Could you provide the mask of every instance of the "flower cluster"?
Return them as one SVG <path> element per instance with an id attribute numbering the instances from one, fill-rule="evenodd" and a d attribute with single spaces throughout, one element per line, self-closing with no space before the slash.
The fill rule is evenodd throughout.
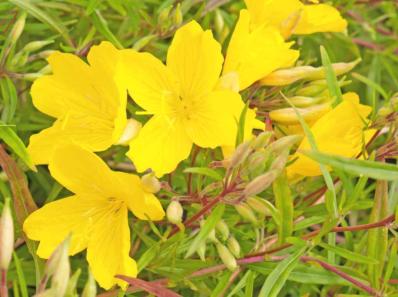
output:
<path id="1" fill-rule="evenodd" d="M 358 155 L 364 144 L 373 135 L 371 130 L 364 132 L 371 109 L 359 103 L 359 98 L 353 93 L 344 94 L 343 101 L 336 106 L 321 79 L 325 77 L 324 70 L 308 66 L 294 67 L 300 52 L 289 39 L 294 35 L 321 32 L 343 32 L 348 25 L 336 9 L 326 4 L 314 3 L 307 6 L 298 0 L 246 0 L 247 9 L 241 10 L 224 57 L 221 45 L 213 36 L 211 30 L 205 30 L 194 20 L 178 28 L 169 46 L 165 63 L 149 53 L 127 49 L 119 50 L 107 41 L 92 47 L 87 56 L 87 63 L 75 55 L 57 52 L 47 58 L 53 73 L 39 78 L 32 84 L 31 95 L 35 107 L 55 119 L 53 125 L 30 137 L 28 150 L 35 164 L 48 164 L 50 173 L 59 183 L 72 192 L 71 196 L 49 203 L 29 216 L 24 223 L 24 230 L 29 238 L 41 242 L 37 252 L 40 257 L 48 258 L 58 245 L 70 234 L 70 254 L 73 255 L 87 249 L 87 259 L 94 277 L 102 287 L 107 289 L 116 284 L 124 286 L 124 282 L 116 279 L 115 275 L 137 276 L 136 262 L 129 256 L 130 247 L 129 210 L 139 219 L 155 221 L 164 218 L 163 207 L 154 195 L 159 187 L 149 187 L 143 178 L 133 174 L 113 171 L 95 152 L 105 151 L 113 145 L 129 145 L 127 156 L 140 174 L 150 169 L 157 177 L 173 172 L 181 162 L 189 157 L 193 146 L 212 149 L 222 147 L 225 156 L 230 156 L 235 147 L 240 119 L 244 115 L 244 140 L 251 139 L 254 129 L 265 130 L 265 124 L 256 115 L 257 110 L 243 99 L 241 92 L 254 86 L 284 86 L 300 80 L 310 82 L 291 100 L 298 109 L 288 108 L 273 109 L 268 115 L 284 134 L 303 134 L 295 111 L 299 112 L 309 125 L 320 151 L 350 157 Z M 321 174 L 318 164 L 300 152 L 311 148 L 307 137 L 303 137 L 296 153 L 291 156 L 292 164 L 286 169 L 289 177 L 317 176 Z M 144 124 L 134 119 L 127 119 L 126 110 L 128 95 L 135 102 L 138 114 L 150 116 Z M 355 64 L 334 64 L 336 76 L 349 71 Z"/>

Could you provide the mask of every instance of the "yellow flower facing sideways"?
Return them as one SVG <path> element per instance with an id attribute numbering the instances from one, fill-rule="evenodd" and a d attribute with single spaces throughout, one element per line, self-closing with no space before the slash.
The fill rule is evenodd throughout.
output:
<path id="1" fill-rule="evenodd" d="M 249 12 L 256 27 L 257 26 L 265 24 L 278 28 L 284 37 L 286 38 L 292 34 L 310 34 L 318 32 L 341 32 L 345 30 L 347 26 L 347 22 L 341 16 L 337 9 L 327 4 L 312 4 L 306 5 L 298 0 L 245 0 Z"/>
<path id="2" fill-rule="evenodd" d="M 365 130 L 367 123 L 366 117 L 371 113 L 371 107 L 360 104 L 358 95 L 354 93 L 346 93 L 343 97 L 343 101 L 318 119 L 311 127 L 311 131 L 314 137 L 318 150 L 323 153 L 343 156 L 346 157 L 355 157 L 361 152 L 363 147 L 371 138 L 374 134 L 374 130 Z M 311 146 L 306 136 L 304 137 L 296 153 L 292 156 L 292 160 L 296 159 L 287 169 L 289 176 L 318 176 L 322 174 L 320 170 L 319 164 L 301 153 L 299 151 L 311 151 Z"/>
<path id="3" fill-rule="evenodd" d="M 104 162 L 94 153 L 73 144 L 69 144 L 57 148 L 50 159 L 49 168 L 51 175 L 61 184 L 71 191 L 74 195 L 47 204 L 33 213 L 25 220 L 23 228 L 29 239 L 40 241 L 37 253 L 41 258 L 48 258 L 55 249 L 67 236 L 71 234 L 70 256 L 87 249 L 87 257 L 92 273 L 102 288 L 108 289 L 117 283 L 123 287 L 127 284 L 113 277 L 118 274 L 135 277 L 137 273 L 136 262 L 129 256 L 130 246 L 130 233 L 128 221 L 128 209 L 138 218 L 144 220 L 159 220 L 163 218 L 164 212 L 160 203 L 154 195 L 145 191 L 139 176 L 110 170 Z"/>
<path id="4" fill-rule="evenodd" d="M 220 44 L 213 38 L 211 31 L 204 31 L 197 22 L 193 21 L 178 29 L 168 50 L 166 65 L 149 53 L 139 53 L 133 50 L 126 50 L 122 51 L 121 67 L 119 73 L 119 78 L 127 87 L 130 94 L 135 102 L 148 114 L 153 115 L 140 131 L 138 135 L 130 144 L 128 155 L 140 173 L 150 167 L 158 177 L 174 170 L 178 164 L 189 156 L 193 144 L 206 148 L 213 148 L 223 145 L 233 145 L 236 137 L 239 117 L 244 105 L 239 94 L 229 89 L 218 88 L 218 84 L 223 62 Z"/>
<path id="5" fill-rule="evenodd" d="M 244 9 L 240 11 L 239 19 L 236 25 L 229 44 L 223 71 L 224 77 L 232 77 L 231 73 L 236 73 L 238 80 L 238 89 L 241 90 L 245 89 L 257 81 L 265 77 L 277 69 L 289 67 L 293 65 L 299 56 L 299 51 L 290 49 L 294 42 L 286 43 L 283 38 L 278 29 L 265 23 L 253 26 L 252 18 L 248 10 Z"/>
<path id="6" fill-rule="evenodd" d="M 57 119 L 53 125 L 30 137 L 28 150 L 35 164 L 47 164 L 56 146 L 62 144 L 73 142 L 86 148 L 91 151 L 103 151 L 119 141 L 127 124 L 126 115 L 126 107 L 127 95 L 125 90 L 114 79 L 119 52 L 110 42 L 103 42 L 99 45 L 92 47 L 87 57 L 88 65 L 76 56 L 71 54 L 57 52 L 47 58 L 54 74 L 44 76 L 36 80 L 32 85 L 31 94 L 34 106 L 42 112 Z"/>

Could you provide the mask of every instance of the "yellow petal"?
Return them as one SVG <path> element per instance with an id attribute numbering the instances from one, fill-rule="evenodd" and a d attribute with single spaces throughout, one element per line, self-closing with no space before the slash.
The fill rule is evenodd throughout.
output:
<path id="1" fill-rule="evenodd" d="M 180 162 L 188 157 L 193 143 L 186 133 L 184 125 L 181 120 L 175 119 L 160 115 L 155 115 L 148 121 L 140 131 L 137 137 L 131 142 L 129 151 L 127 155 L 133 162 L 139 172 L 143 172 L 147 169 L 151 168 L 156 174 L 159 177 L 174 170 Z"/>
<path id="2" fill-rule="evenodd" d="M 201 147 L 207 147 L 214 148 L 223 145 L 233 145 L 235 142 L 240 114 L 244 106 L 244 105 L 239 94 L 228 90 L 219 90 L 210 93 L 210 94 L 199 99 L 195 106 L 194 112 L 188 117 L 183 119 L 186 130 L 188 134 L 194 143 Z"/>
<path id="3" fill-rule="evenodd" d="M 92 272 L 99 285 L 105 289 L 110 289 L 113 285 L 118 284 L 124 287 L 128 284 L 124 282 L 116 279 L 114 276 L 118 274 L 133 277 L 137 276 L 137 269 L 135 261 L 129 257 L 130 245 L 130 233 L 128 221 L 127 207 L 122 205 L 109 208 L 103 215 L 98 217 L 92 230 L 87 249 L 87 258 Z"/>
<path id="4" fill-rule="evenodd" d="M 60 121 L 56 121 L 51 128 L 44 129 L 38 133 L 31 136 L 29 140 L 29 144 L 27 148 L 28 152 L 29 153 L 34 164 L 47 164 L 52 156 L 57 145 L 59 145 L 67 143 L 69 139 L 63 132 L 61 128 L 62 124 Z"/>
<path id="5" fill-rule="evenodd" d="M 165 113 L 168 108 L 169 103 L 168 102 L 178 96 L 178 87 L 175 79 L 172 74 L 160 60 L 148 53 L 139 53 L 133 50 L 123 50 L 121 54 L 122 58 L 118 72 L 117 79 L 125 84 L 128 89 L 129 93 L 135 102 L 142 108 L 151 113 Z"/>
<path id="6" fill-rule="evenodd" d="M 228 49 L 225 63 L 223 73 L 237 72 L 239 77 L 239 84 L 240 90 L 242 90 L 276 70 L 283 67 L 288 67 L 294 64 L 299 55 L 298 51 L 290 49 L 292 43 L 286 43 L 277 28 L 264 25 L 257 26 L 253 29 L 250 28 L 251 20 L 248 10 L 241 10 L 239 19 L 232 36 Z"/>
<path id="7" fill-rule="evenodd" d="M 339 11 L 335 8 L 329 5 L 325 4 L 318 4 L 314 5 L 305 5 L 303 9 L 303 13 L 301 18 L 294 30 L 294 34 L 309 34 L 319 32 L 341 32 L 345 30 L 347 26 L 347 21 L 341 17 Z"/>
<path id="8" fill-rule="evenodd" d="M 354 157 L 359 154 L 364 144 L 364 139 L 365 117 L 371 112 L 371 108 L 348 99 L 346 99 L 332 110 L 327 113 L 315 122 L 311 128 L 313 134 L 319 151 L 324 153 L 349 157 Z M 298 152 L 291 158 L 298 158 L 288 169 L 290 175 L 297 174 L 305 176 L 313 176 L 322 175 L 318 163 Z M 304 150 L 311 150 L 311 146 L 305 136 L 297 151 Z"/>
<path id="9" fill-rule="evenodd" d="M 301 9 L 304 5 L 298 0 L 245 0 L 248 9 L 253 21 L 254 25 L 270 25 L 279 28 L 283 21 L 284 21 L 293 13 Z"/>
<path id="10" fill-rule="evenodd" d="M 149 220 L 155 221 L 163 219 L 165 214 L 161 204 L 157 198 L 153 194 L 145 192 L 142 185 L 140 178 L 138 176 L 121 172 L 113 172 L 115 179 L 119 179 L 121 185 L 120 189 L 123 193 L 120 195 L 124 197 L 126 202 L 129 209 L 133 212 L 135 216 L 142 220 Z"/>
<path id="11" fill-rule="evenodd" d="M 31 240 L 41 241 L 37 252 L 40 257 L 44 258 L 48 258 L 59 244 L 71 233 L 71 241 L 69 253 L 73 255 L 83 250 L 87 247 L 89 237 L 91 232 L 93 221 L 92 216 L 98 212 L 101 207 L 97 199 L 91 196 L 81 195 L 77 196 L 73 196 L 52 202 L 45 205 L 28 216 L 24 223 L 23 227 L 24 231 Z"/>
<path id="12" fill-rule="evenodd" d="M 56 149 L 49 163 L 49 169 L 53 177 L 61 184 L 73 192 L 79 194 L 86 193 L 91 195 L 95 194 L 104 197 L 114 197 L 114 193 L 115 189 L 112 183 L 112 178 L 111 171 L 101 158 L 89 151 L 76 145 L 69 144 L 67 145 L 61 146 Z"/>
<path id="13" fill-rule="evenodd" d="M 180 94 L 182 98 L 190 98 L 204 95 L 212 90 L 217 83 L 221 71 L 223 60 L 220 44 L 214 39 L 210 30 L 204 31 L 197 22 L 192 21 L 177 30 L 170 47 L 168 51 L 167 60 L 167 67 L 174 73 L 180 84 Z"/>

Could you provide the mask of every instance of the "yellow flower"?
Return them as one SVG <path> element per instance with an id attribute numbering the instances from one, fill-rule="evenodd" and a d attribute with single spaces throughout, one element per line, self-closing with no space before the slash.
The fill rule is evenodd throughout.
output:
<path id="1" fill-rule="evenodd" d="M 316 144 L 320 152 L 347 157 L 354 157 L 360 153 L 363 147 L 370 139 L 374 135 L 374 130 L 364 130 L 367 124 L 366 117 L 371 113 L 371 107 L 360 104 L 358 95 L 354 93 L 346 93 L 343 97 L 343 101 L 333 109 L 328 112 L 318 119 L 311 127 L 311 131 L 315 139 Z M 319 167 L 319 164 L 298 151 L 310 151 L 311 147 L 307 137 L 304 137 L 296 153 L 292 156 L 292 160 L 297 159 L 287 168 L 289 176 L 299 175 L 304 176 L 317 176 L 322 174 Z"/>
<path id="2" fill-rule="evenodd" d="M 292 66 L 298 58 L 299 54 L 297 50 L 290 49 L 293 43 L 286 43 L 277 28 L 264 24 L 253 25 L 251 16 L 246 9 L 240 11 L 240 16 L 233 33 L 228 48 L 223 71 L 224 75 L 234 72 L 238 74 L 240 91 L 244 89 L 278 69 Z"/>
<path id="3" fill-rule="evenodd" d="M 115 82 L 114 78 L 119 51 L 108 42 L 103 42 L 99 45 L 92 47 L 87 57 L 89 65 L 85 63 L 75 55 L 57 52 L 52 55 L 48 59 L 54 74 L 41 77 L 36 80 L 32 86 L 31 93 L 34 106 L 42 112 L 57 119 L 53 125 L 37 134 L 31 136 L 28 150 L 35 164 L 47 164 L 57 145 L 73 142 L 86 148 L 91 151 L 102 151 L 117 143 L 126 125 L 126 103 L 127 99 L 126 92 L 121 86 Z"/>
<path id="4" fill-rule="evenodd" d="M 246 5 L 253 20 L 254 24 L 259 25 L 267 24 L 278 28 L 285 37 L 289 36 L 291 34 L 309 34 L 319 32 L 343 32 L 347 26 L 347 22 L 342 18 L 338 10 L 331 6 L 326 4 L 316 4 L 304 5 L 300 0 L 245 0 Z"/>
<path id="5" fill-rule="evenodd" d="M 136 262 L 129 257 L 130 245 L 130 234 L 128 222 L 128 210 L 132 211 L 134 215 L 140 219 L 161 220 L 165 214 L 160 203 L 154 195 L 145 191 L 138 176 L 110 170 L 104 162 L 92 152 L 72 144 L 57 148 L 50 159 L 49 168 L 52 176 L 75 195 L 49 203 L 31 214 L 24 222 L 24 231 L 29 238 L 40 242 L 37 253 L 41 258 L 48 258 L 55 249 L 69 234 L 71 235 L 70 254 L 73 255 L 87 249 L 87 259 L 94 277 L 103 288 L 108 289 L 117 283 L 122 286 L 126 284 L 113 278 L 117 273 L 133 277 L 137 274 Z"/>
<path id="6" fill-rule="evenodd" d="M 157 176 L 161 176 L 174 170 L 178 164 L 189 156 L 193 143 L 203 148 L 213 148 L 223 145 L 233 145 L 236 137 L 237 129 L 237 123 L 244 105 L 239 94 L 228 89 L 221 89 L 217 87 L 223 61 L 220 44 L 213 38 L 211 31 L 203 31 L 199 24 L 193 21 L 177 30 L 168 52 L 166 65 L 148 53 L 138 53 L 132 50 L 123 50 L 122 55 L 122 61 L 119 76 L 124 82 L 133 100 L 149 114 L 153 115 L 140 131 L 137 137 L 131 142 L 128 154 L 140 172 L 150 168 L 155 172 Z"/>

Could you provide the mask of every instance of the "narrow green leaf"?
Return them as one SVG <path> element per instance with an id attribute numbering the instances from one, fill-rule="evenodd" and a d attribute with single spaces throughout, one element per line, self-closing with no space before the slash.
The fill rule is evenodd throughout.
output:
<path id="1" fill-rule="evenodd" d="M 245 291 L 245 297 L 251 297 L 253 296 L 254 286 L 254 282 L 257 275 L 254 273 L 253 273 L 248 277 L 246 286 Z"/>
<path id="2" fill-rule="evenodd" d="M 28 153 L 24 144 L 11 127 L 0 121 L 0 139 L 2 139 L 23 162 L 31 169 L 35 171 L 36 171 L 35 165 L 33 163 Z"/>
<path id="3" fill-rule="evenodd" d="M 14 264 L 16 269 L 18 280 L 19 287 L 21 294 L 22 297 L 28 297 L 28 293 L 26 281 L 24 273 L 20 260 L 15 252 L 13 252 L 13 256 Z"/>
<path id="4" fill-rule="evenodd" d="M 68 33 L 67 29 L 61 22 L 57 21 L 51 16 L 47 13 L 42 10 L 34 4 L 29 0 L 8 0 L 12 3 L 17 6 L 26 11 L 31 15 L 36 18 L 40 21 L 47 24 L 48 25 L 54 30 L 60 34 L 68 44 L 70 46 L 74 47 L 73 43 Z"/>
<path id="5" fill-rule="evenodd" d="M 117 48 L 122 49 L 123 49 L 123 45 L 121 43 L 111 31 L 108 26 L 107 22 L 106 21 L 101 14 L 99 10 L 94 10 L 94 11 L 91 15 L 92 20 L 94 25 L 99 32 L 107 39 L 114 44 Z"/>
<path id="6" fill-rule="evenodd" d="M 355 72 L 351 75 L 356 79 L 369 86 L 370 86 L 381 95 L 385 100 L 389 100 L 389 97 L 385 90 L 378 84 L 364 76 L 363 76 L 360 74 Z"/>
<path id="7" fill-rule="evenodd" d="M 298 263 L 300 258 L 305 252 L 307 247 L 302 247 L 294 253 L 279 263 L 275 268 L 269 275 L 264 283 L 258 296 L 261 297 L 277 297 L 293 269 L 295 268 Z"/>
<path id="8" fill-rule="evenodd" d="M 236 139 L 236 143 L 235 145 L 236 147 L 244 141 L 245 128 L 246 116 L 248 108 L 248 102 L 247 102 L 240 115 L 238 126 L 238 130 Z"/>
<path id="9" fill-rule="evenodd" d="M 348 172 L 348 173 L 360 176 L 366 176 L 374 179 L 391 181 L 398 180 L 398 167 L 387 163 L 377 162 L 378 161 L 361 160 L 332 155 L 328 155 L 323 153 L 317 152 L 311 152 L 307 151 L 302 153 L 314 160 L 323 164 Z"/>
<path id="10" fill-rule="evenodd" d="M 198 233 L 193 241 L 190 246 L 185 257 L 186 258 L 190 257 L 193 253 L 194 254 L 200 245 L 202 243 L 205 241 L 210 233 L 215 227 L 217 223 L 221 218 L 224 212 L 225 206 L 224 204 L 220 204 L 213 210 L 211 214 L 206 220 L 202 227 L 200 228 L 200 232 Z"/>
<path id="11" fill-rule="evenodd" d="M 327 52 L 323 46 L 320 47 L 320 48 L 322 64 L 323 64 L 325 71 L 328 88 L 331 96 L 334 100 L 332 104 L 333 107 L 337 106 L 343 100 L 341 90 L 339 86 L 338 81 L 333 68 L 332 64 L 328 55 Z"/>
<path id="12" fill-rule="evenodd" d="M 346 259 L 350 260 L 354 262 L 368 264 L 377 264 L 378 260 L 359 254 L 337 246 L 333 246 L 322 242 L 317 245 L 329 251 L 333 251 L 335 253 Z"/>
<path id="13" fill-rule="evenodd" d="M 190 168 L 183 169 L 185 173 L 192 173 L 206 176 L 218 181 L 220 181 L 224 178 L 215 170 L 210 168 L 202 167 L 190 167 Z"/>
<path id="14" fill-rule="evenodd" d="M 287 177 L 285 173 L 280 175 L 273 183 L 273 190 L 275 198 L 275 203 L 280 215 L 280 220 L 278 226 L 278 237 L 279 243 L 284 243 L 287 237 L 291 236 L 293 229 L 293 203 L 289 186 Z"/>
<path id="15" fill-rule="evenodd" d="M 1 120 L 6 123 L 10 123 L 14 116 L 16 110 L 17 104 L 17 93 L 14 84 L 10 78 L 6 77 L 5 77 L 1 79 L 0 78 L 1 97 L 2 95 L 3 103 L 3 110 L 1 116 Z"/>

